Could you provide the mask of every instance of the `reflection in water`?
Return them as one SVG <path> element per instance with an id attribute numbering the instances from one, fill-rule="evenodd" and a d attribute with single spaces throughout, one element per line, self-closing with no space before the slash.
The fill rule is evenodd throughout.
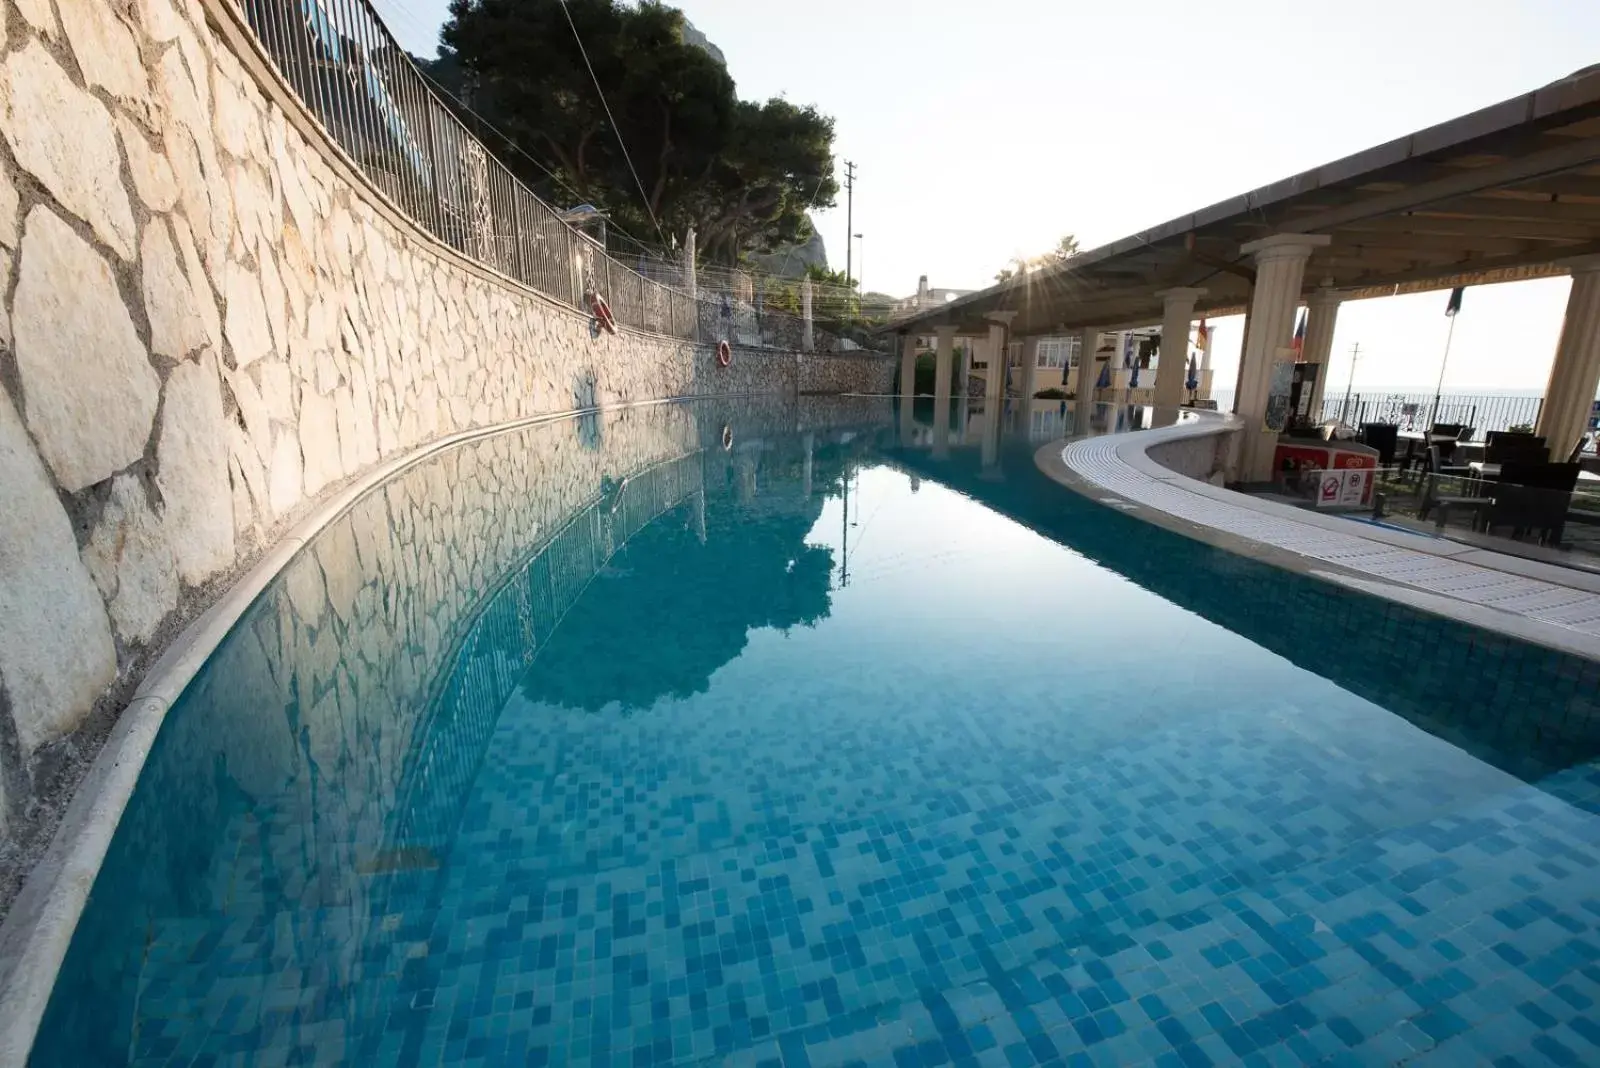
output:
<path id="1" fill-rule="evenodd" d="M 185 1027 L 169 1022 L 165 1039 L 135 1012 L 156 1013 L 162 974 L 221 936 L 213 918 L 220 913 L 248 941 L 247 964 L 202 1007 L 184 1002 L 179 1013 L 246 1015 L 258 1041 L 282 1024 L 265 998 L 284 968 L 310 968 L 375 1005 L 391 994 L 380 984 L 361 984 L 363 947 L 393 941 L 382 919 L 394 887 L 373 877 L 434 868 L 502 703 L 524 678 L 587 707 L 611 698 L 647 703 L 664 692 L 692 692 L 741 647 L 746 628 L 810 623 L 828 613 L 829 551 L 802 543 L 822 500 L 781 502 L 758 537 L 740 537 L 730 498 L 767 505 L 758 482 L 813 463 L 824 482 L 835 478 L 844 453 L 825 440 L 807 462 L 787 437 L 763 445 L 763 429 L 884 420 L 883 402 L 755 399 L 745 402 L 664 405 L 601 413 L 470 443 L 408 470 L 335 521 L 250 608 L 167 718 L 108 854 L 47 1011 L 34 1064 L 121 1064 L 144 1042 L 166 1049 Z M 646 565 L 703 582 L 734 561 L 737 602 L 716 601 L 677 647 L 666 614 L 644 619 L 607 606 L 633 579 L 635 540 Z M 613 674 L 552 672 L 579 644 L 603 642 Z M 732 455 L 720 448 L 723 426 L 744 442 Z"/>
<path id="2" fill-rule="evenodd" d="M 357 502 L 261 596 L 167 718 L 73 940 L 32 1061 L 43 1065 L 346 1062 L 687 1060 L 775 1046 L 824 1021 L 834 1036 L 926 1026 L 909 1016 L 932 993 L 984 982 L 1004 993 L 1054 955 L 1115 953 L 1210 902 L 1214 883 L 1257 880 L 1332 858 L 1344 841 L 1504 787 L 1505 777 L 1324 679 L 1380 704 L 1531 780 L 1595 754 L 1594 670 L 1216 552 L 1048 485 L 1032 465 L 1033 446 L 1075 417 L 1060 403 L 949 411 L 869 399 L 757 398 L 597 414 L 452 448 Z M 1138 849 L 1160 861 L 1111 896 L 1102 863 Z M 1222 840 L 1207 821 L 1266 815 Z M 1146 417 L 1121 407 L 1097 412 L 1111 430 Z"/>

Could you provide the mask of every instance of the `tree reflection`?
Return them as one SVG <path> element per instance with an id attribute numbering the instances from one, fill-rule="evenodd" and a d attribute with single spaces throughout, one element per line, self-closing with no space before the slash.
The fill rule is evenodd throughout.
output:
<path id="1" fill-rule="evenodd" d="M 829 548 L 804 543 L 822 510 L 824 495 L 803 493 L 803 454 L 796 439 L 774 442 L 752 442 L 729 453 L 704 453 L 705 500 L 684 502 L 636 534 L 597 575 L 541 649 L 522 681 L 527 696 L 559 706 L 597 711 L 617 702 L 625 710 L 647 707 L 662 697 L 684 698 L 707 690 L 713 672 L 742 653 L 752 629 L 813 625 L 828 616 L 833 555 Z M 819 487 L 835 486 L 842 461 L 837 449 L 825 449 L 814 460 L 813 478 Z M 703 537 L 697 509 L 704 508 Z"/>

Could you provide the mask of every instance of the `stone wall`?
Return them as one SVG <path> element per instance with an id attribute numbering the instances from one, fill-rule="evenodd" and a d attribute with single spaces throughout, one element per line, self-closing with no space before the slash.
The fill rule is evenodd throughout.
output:
<path id="1" fill-rule="evenodd" d="M 885 355 L 864 353 L 859 355 L 808 355 L 800 358 L 797 387 L 800 393 L 838 394 L 842 393 L 891 394 L 897 367 L 897 358 Z"/>
<path id="2" fill-rule="evenodd" d="M 226 0 L 0 0 L 0 503 L 0 903 L 52 825 L 40 798 L 70 791 L 140 676 L 168 640 L 293 521 L 358 473 L 452 432 L 577 408 L 704 393 L 794 391 L 802 362 L 793 354 L 740 354 L 730 369 L 717 369 L 710 349 L 651 334 L 593 335 L 587 318 L 469 263 L 401 220 L 351 172 L 281 85 L 229 49 Z"/>

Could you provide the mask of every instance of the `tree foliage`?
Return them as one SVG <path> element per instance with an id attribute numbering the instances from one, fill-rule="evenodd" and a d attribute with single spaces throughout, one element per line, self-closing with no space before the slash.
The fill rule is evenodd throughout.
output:
<path id="1" fill-rule="evenodd" d="M 526 0 L 452 0 L 437 60 L 429 64 L 429 73 L 539 162 L 528 159 L 485 128 L 477 131 L 525 183 L 552 204 L 594 203 L 634 235 L 661 240 L 651 215 L 674 237 L 695 226 L 702 259 L 733 264 L 743 251 L 762 250 L 808 237 L 807 206 L 832 207 L 838 189 L 833 172 L 833 120 L 813 108 L 774 98 L 763 103 L 739 100 L 727 70 L 703 50 L 685 42 L 683 12 L 653 0 L 627 6 L 618 0 L 566 0 Z"/>
<path id="2" fill-rule="evenodd" d="M 1079 244 L 1074 234 L 1068 234 L 1063 236 L 1051 250 L 1041 255 L 1033 257 L 1016 256 L 994 276 L 996 281 L 1002 283 L 1014 277 L 1050 267 L 1063 262 L 1080 252 Z"/>

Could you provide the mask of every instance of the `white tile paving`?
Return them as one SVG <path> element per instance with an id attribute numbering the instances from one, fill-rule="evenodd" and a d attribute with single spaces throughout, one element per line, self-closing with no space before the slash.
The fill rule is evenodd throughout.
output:
<path id="1" fill-rule="evenodd" d="M 1130 433 L 1073 441 L 1064 447 L 1061 460 L 1078 476 L 1117 495 L 1184 520 L 1387 582 L 1600 638 L 1600 594 L 1441 556 L 1400 547 L 1362 535 L 1359 528 L 1343 533 L 1255 507 L 1229 501 L 1211 487 L 1182 477 L 1156 478 L 1126 462 L 1121 450 L 1142 434 Z M 1142 432 L 1151 444 L 1166 434 Z"/>

